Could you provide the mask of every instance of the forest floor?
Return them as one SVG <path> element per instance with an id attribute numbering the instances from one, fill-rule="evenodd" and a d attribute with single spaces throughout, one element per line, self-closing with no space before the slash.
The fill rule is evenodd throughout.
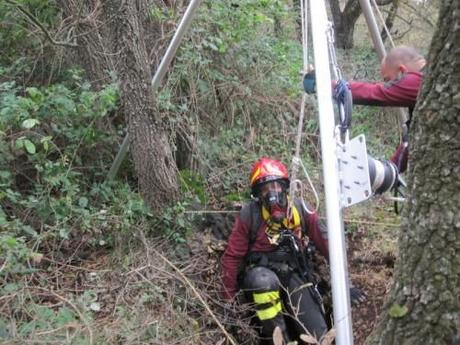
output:
<path id="1" fill-rule="evenodd" d="M 0 302 L 0 316 L 10 321 L 8 326 L 0 324 L 0 339 L 7 334 L 13 335 L 9 340 L 0 344 L 184 344 L 225 344 L 226 335 L 218 326 L 219 322 L 232 333 L 240 344 L 254 344 L 254 340 L 247 322 L 236 313 L 227 313 L 222 302 L 218 297 L 219 259 L 225 247 L 225 240 L 231 228 L 234 214 L 222 220 L 218 227 L 223 233 L 206 223 L 190 237 L 187 243 L 177 246 L 155 238 L 145 238 L 141 229 L 135 236 L 136 242 L 128 252 L 103 249 L 89 252 L 84 256 L 44 257 L 35 265 L 38 271 L 4 287 Z M 397 238 L 399 230 L 399 219 L 391 210 L 390 203 L 377 201 L 345 213 L 348 250 L 349 270 L 352 282 L 366 292 L 368 301 L 352 308 L 355 345 L 362 345 L 376 323 L 391 285 Z"/>
<path id="2" fill-rule="evenodd" d="M 344 217 L 350 219 L 345 225 L 348 233 L 347 240 L 348 248 L 347 253 L 350 277 L 354 285 L 364 290 L 367 295 L 366 301 L 352 308 L 354 340 L 356 345 L 362 345 L 377 323 L 387 295 L 391 288 L 393 281 L 393 270 L 395 262 L 400 221 L 399 217 L 393 212 L 391 202 L 380 200 L 372 203 L 368 202 L 357 208 Z"/>
<path id="3" fill-rule="evenodd" d="M 349 273 L 352 283 L 367 294 L 366 301 L 352 308 L 354 341 L 356 345 L 362 345 L 378 322 L 387 295 L 391 288 L 393 281 L 393 270 L 396 257 L 397 242 L 400 225 L 400 217 L 394 213 L 392 202 L 378 198 L 354 207 L 344 213 Z M 227 221 L 227 229 L 231 222 Z"/>

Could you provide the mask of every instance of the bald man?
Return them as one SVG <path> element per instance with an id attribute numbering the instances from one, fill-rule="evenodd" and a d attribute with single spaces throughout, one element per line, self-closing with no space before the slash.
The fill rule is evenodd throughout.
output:
<path id="1" fill-rule="evenodd" d="M 333 81 L 334 95 L 336 99 L 344 98 L 343 94 L 346 90 L 344 85 L 348 85 L 351 90 L 353 102 L 354 104 L 363 105 L 409 107 L 409 118 L 406 124 L 408 129 L 410 123 L 423 77 L 423 70 L 426 64 L 426 60 L 415 48 L 404 46 L 399 46 L 390 50 L 388 54 L 382 59 L 381 66 L 381 74 L 384 82 L 369 82 L 351 81 L 344 83 Z M 407 168 L 408 146 L 407 135 L 405 135 L 401 143 L 396 150 L 391 159 L 397 166 L 400 172 L 404 172 Z M 312 70 L 304 76 L 303 84 L 305 92 L 310 93 L 315 92 L 316 86 L 315 70 Z"/>
<path id="2" fill-rule="evenodd" d="M 386 106 L 409 107 L 409 122 L 416 103 L 418 92 L 421 86 L 423 75 L 423 69 L 426 63 L 425 58 L 416 51 L 413 47 L 400 46 L 391 49 L 387 56 L 382 59 L 381 66 L 381 74 L 384 82 L 371 83 L 367 82 L 349 81 L 354 104 L 367 105 Z"/>
<path id="3" fill-rule="evenodd" d="M 416 51 L 413 47 L 400 46 L 392 49 L 389 52 L 382 60 L 381 65 L 381 74 L 384 82 L 373 83 L 354 81 L 349 81 L 349 85 L 352 93 L 353 103 L 361 105 L 390 106 L 405 107 L 409 107 L 409 118 L 406 124 L 408 130 L 423 77 L 423 70 L 426 64 L 425 58 Z M 408 151 L 408 138 L 405 134 L 402 141 L 397 148 L 391 159 L 397 166 L 401 173 L 407 169 Z"/>

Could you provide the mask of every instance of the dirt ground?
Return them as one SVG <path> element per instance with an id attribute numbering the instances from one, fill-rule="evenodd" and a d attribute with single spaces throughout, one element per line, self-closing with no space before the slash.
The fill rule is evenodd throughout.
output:
<path id="1" fill-rule="evenodd" d="M 379 251 L 368 251 L 369 248 L 363 240 L 365 234 L 363 234 L 364 230 L 359 231 L 351 237 L 349 243 L 348 259 L 350 276 L 353 284 L 364 290 L 367 295 L 367 300 L 359 305 L 352 308 L 353 329 L 355 345 L 362 345 L 378 321 L 384 303 L 385 297 L 390 290 L 392 282 L 394 259 L 392 255 L 383 253 Z"/>

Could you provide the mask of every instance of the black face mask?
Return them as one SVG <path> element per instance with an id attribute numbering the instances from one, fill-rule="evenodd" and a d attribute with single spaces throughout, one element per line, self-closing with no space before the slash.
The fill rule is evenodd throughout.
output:
<path id="1" fill-rule="evenodd" d="M 269 192 L 263 197 L 262 202 L 264 207 L 269 211 L 271 220 L 278 223 L 282 222 L 286 216 L 287 208 L 287 194 L 284 190 L 283 192 Z"/>

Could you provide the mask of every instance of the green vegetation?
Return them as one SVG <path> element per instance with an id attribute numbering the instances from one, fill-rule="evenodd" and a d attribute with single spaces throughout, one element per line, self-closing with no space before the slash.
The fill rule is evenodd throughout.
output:
<path id="1" fill-rule="evenodd" d="M 294 148 L 301 91 L 299 72 L 303 66 L 295 19 L 299 11 L 281 0 L 205 1 L 187 39 L 179 50 L 174 66 L 157 97 L 157 109 L 168 126 L 170 139 L 175 144 L 177 160 L 183 150 L 192 163 L 180 167 L 181 200 L 158 216 L 151 215 L 139 194 L 135 172 L 129 161 L 125 162 L 116 182 L 106 183 L 105 178 L 125 132 L 125 121 L 119 107 L 118 80 L 108 71 L 112 82 L 98 88 L 74 61 L 65 59 L 64 48 L 53 45 L 13 4 L 24 6 L 54 37 L 65 39 L 60 9 L 52 1 L 16 1 L 0 3 L 0 131 L 0 342 L 33 343 L 103 344 L 154 343 L 215 344 L 220 334 L 200 303 L 163 261 L 160 252 L 168 252 L 204 291 L 210 290 L 207 302 L 213 301 L 218 252 L 208 241 L 210 234 L 196 221 L 202 218 L 186 211 L 202 209 L 230 209 L 233 204 L 249 198 L 247 180 L 251 164 L 261 155 L 276 156 L 289 164 Z M 375 109 L 355 108 L 353 134 L 366 133 L 370 150 L 377 156 L 389 156 L 397 142 L 396 124 L 385 113 Z M 320 184 L 319 132 L 314 99 L 309 98 L 302 155 L 316 184 Z M 347 77 L 362 72 L 371 80 L 379 72 L 370 66 L 369 59 L 376 60 L 370 48 L 361 47 L 353 53 L 339 52 Z M 153 6 L 149 12 L 150 21 L 178 21 L 182 12 Z M 202 258 L 186 245 L 196 241 L 206 253 Z M 191 254 L 203 261 L 190 268 Z"/>

